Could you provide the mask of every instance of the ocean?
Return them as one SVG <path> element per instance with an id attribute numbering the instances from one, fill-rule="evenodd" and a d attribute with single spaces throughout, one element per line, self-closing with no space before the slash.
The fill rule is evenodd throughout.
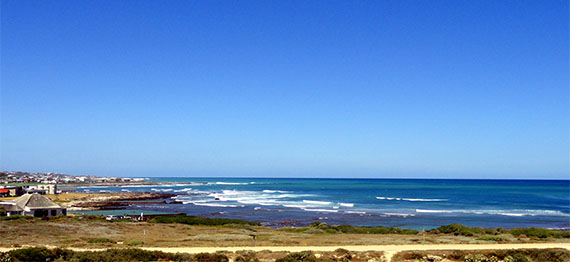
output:
<path id="1" fill-rule="evenodd" d="M 570 180 L 461 180 L 439 179 L 309 179 L 287 178 L 150 178 L 149 181 L 170 182 L 181 183 L 146 186 L 94 187 L 78 187 L 77 192 L 164 192 L 177 194 L 172 200 L 177 200 L 183 204 L 144 204 L 128 206 L 128 210 L 114 210 L 115 214 L 123 212 L 170 213 L 179 213 L 207 217 L 240 219 L 259 222 L 267 226 L 275 227 L 284 226 L 303 226 L 316 221 L 332 224 L 347 224 L 359 226 L 380 226 L 419 229 L 428 229 L 454 223 L 460 223 L 468 226 L 513 228 L 520 227 L 534 227 L 564 229 L 570 229 Z"/>

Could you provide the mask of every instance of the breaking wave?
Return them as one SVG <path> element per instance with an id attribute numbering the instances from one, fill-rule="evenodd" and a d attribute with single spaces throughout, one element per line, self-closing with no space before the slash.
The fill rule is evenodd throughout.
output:
<path id="1" fill-rule="evenodd" d="M 436 202 L 447 201 L 447 199 L 430 199 L 412 198 L 407 198 L 389 197 L 376 197 L 376 199 L 383 200 L 389 200 L 402 201 L 421 202 Z"/>
<path id="2" fill-rule="evenodd" d="M 435 210 L 419 209 L 415 209 L 415 213 L 462 213 L 466 214 L 489 215 L 497 215 L 518 217 L 527 216 L 559 216 L 570 217 L 570 214 L 564 213 L 559 211 L 549 210 L 517 210 L 519 209 L 511 210 Z"/>
<path id="3" fill-rule="evenodd" d="M 266 193 L 287 193 L 290 191 L 276 190 L 264 190 L 261 192 Z"/>
<path id="4" fill-rule="evenodd" d="M 200 206 L 218 207 L 246 207 L 243 205 L 228 205 L 212 203 L 190 203 L 192 204 Z"/>
<path id="5" fill-rule="evenodd" d="M 301 201 L 304 203 L 310 204 L 321 205 L 330 205 L 331 203 L 332 202 L 322 201 L 306 200 Z"/>
<path id="6" fill-rule="evenodd" d="M 247 185 L 251 183 L 241 183 L 225 182 L 215 182 L 215 184 L 220 185 Z"/>

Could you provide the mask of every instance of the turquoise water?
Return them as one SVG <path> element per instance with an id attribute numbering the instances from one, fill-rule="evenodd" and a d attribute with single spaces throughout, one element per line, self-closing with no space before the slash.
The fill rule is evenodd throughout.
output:
<path id="1" fill-rule="evenodd" d="M 452 223 L 459 223 L 471 226 L 512 228 L 519 227 L 570 228 L 570 180 L 465 180 L 387 179 L 290 179 L 256 178 L 154 178 L 150 181 L 177 182 L 181 184 L 167 185 L 108 187 L 82 187 L 77 190 L 96 192 L 102 191 L 165 192 L 177 194 L 174 198 L 184 204 L 150 204 L 132 205 L 130 209 L 172 213 L 183 213 L 208 217 L 218 217 L 235 218 L 261 222 L 269 226 L 279 226 L 286 225 L 299 226 L 318 221 L 334 224 L 345 224 L 375 226 L 394 226 L 406 228 L 430 228 Z"/>

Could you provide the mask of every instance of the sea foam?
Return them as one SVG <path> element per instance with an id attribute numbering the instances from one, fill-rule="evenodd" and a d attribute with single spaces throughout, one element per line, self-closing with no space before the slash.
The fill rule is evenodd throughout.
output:
<path id="1" fill-rule="evenodd" d="M 559 211 L 549 210 L 523 210 L 519 209 L 507 210 L 436 210 L 416 209 L 415 212 L 418 213 L 462 213 L 466 214 L 487 215 L 497 215 L 518 217 L 527 216 L 537 216 L 539 215 L 544 216 L 561 216 L 570 217 L 570 215 Z"/>
<path id="2" fill-rule="evenodd" d="M 225 182 L 217 182 L 214 184 L 221 185 L 247 185 L 250 183 L 241 183 Z"/>
<path id="3" fill-rule="evenodd" d="M 307 200 L 303 200 L 302 202 L 310 204 L 323 205 L 330 205 L 331 203 L 332 202 L 322 201 Z"/>
<path id="4" fill-rule="evenodd" d="M 276 190 L 264 190 L 261 192 L 266 193 L 287 193 L 290 191 Z"/>

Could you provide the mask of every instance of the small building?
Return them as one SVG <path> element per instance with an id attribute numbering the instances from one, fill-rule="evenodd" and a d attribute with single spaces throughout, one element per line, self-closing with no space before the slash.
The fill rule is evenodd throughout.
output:
<path id="1" fill-rule="evenodd" d="M 60 206 L 48 198 L 45 197 L 38 194 L 26 194 L 12 201 L 16 204 L 16 206 L 22 209 L 21 215 L 25 215 L 39 217 L 48 217 L 62 215 L 66 216 L 66 209 Z"/>
<path id="2" fill-rule="evenodd" d="M 39 190 L 43 190 L 47 193 L 45 194 L 57 194 L 57 184 L 43 184 L 37 185 L 37 187 Z"/>
<path id="3" fill-rule="evenodd" d="M 57 184 L 36 184 L 38 185 L 33 185 L 25 186 L 25 188 L 26 192 L 30 194 L 37 193 L 42 195 L 49 194 L 57 194 Z"/>
<path id="4" fill-rule="evenodd" d="M 0 197 L 8 197 L 10 193 L 10 191 L 8 189 L 0 188 Z"/>
<path id="5" fill-rule="evenodd" d="M 2 186 L 0 189 L 0 197 L 14 197 L 23 195 L 25 192 L 23 186 Z"/>

